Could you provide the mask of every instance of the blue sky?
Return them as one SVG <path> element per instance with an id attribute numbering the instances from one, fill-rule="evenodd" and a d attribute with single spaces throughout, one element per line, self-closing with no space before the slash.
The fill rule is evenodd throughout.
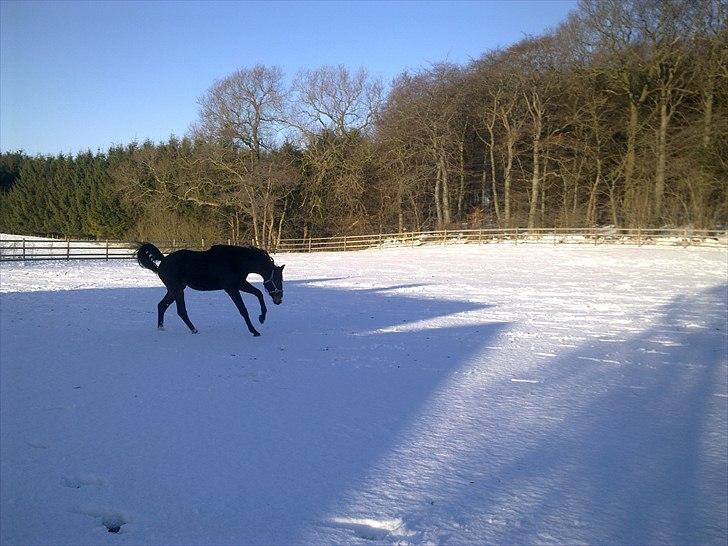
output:
<path id="1" fill-rule="evenodd" d="M 280 66 L 290 78 L 300 68 L 314 68 L 326 64 L 343 64 L 353 68 L 364 67 L 387 82 L 405 69 L 415 70 L 437 61 L 464 63 L 495 47 L 508 45 L 528 34 L 536 34 L 559 23 L 576 4 L 576 0 L 521 0 L 472 2 L 134 2 L 42 2 L 0 1 L 0 151 L 23 150 L 32 154 L 74 153 L 88 149 L 95 150 L 146 138 L 161 141 L 173 134 L 182 136 L 197 116 L 197 100 L 213 82 L 239 68 L 259 64 Z"/>

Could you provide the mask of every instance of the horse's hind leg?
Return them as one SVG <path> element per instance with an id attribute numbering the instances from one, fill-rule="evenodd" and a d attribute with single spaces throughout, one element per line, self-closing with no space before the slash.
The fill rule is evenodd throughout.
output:
<path id="1" fill-rule="evenodd" d="M 189 318 L 187 313 L 186 308 L 184 297 L 184 289 L 180 289 L 175 295 L 174 298 L 176 303 L 177 311 L 178 316 L 182 319 L 191 331 L 193 333 L 198 333 L 198 331 L 191 322 Z"/>
<path id="2" fill-rule="evenodd" d="M 169 306 L 175 299 L 171 292 L 169 290 L 164 297 L 158 304 L 158 327 L 160 330 L 163 329 L 164 317 L 166 311 Z"/>
<path id="3" fill-rule="evenodd" d="M 225 289 L 226 293 L 230 296 L 245 321 L 248 328 L 251 333 L 255 336 L 260 336 L 260 333 L 256 330 L 251 322 L 248 312 L 245 306 L 241 296 L 237 289 Z"/>

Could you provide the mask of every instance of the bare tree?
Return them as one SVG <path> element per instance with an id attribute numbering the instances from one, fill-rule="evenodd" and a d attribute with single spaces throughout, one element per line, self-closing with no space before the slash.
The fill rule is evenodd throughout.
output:
<path id="1" fill-rule="evenodd" d="M 200 106 L 198 122 L 191 128 L 193 136 L 217 143 L 250 150 L 255 158 L 260 158 L 262 151 L 271 149 L 275 143 L 275 137 L 280 128 L 280 122 L 286 98 L 282 82 L 283 75 L 280 68 L 257 65 L 252 68 L 243 68 L 216 82 L 210 88 L 198 101 Z"/>
<path id="2" fill-rule="evenodd" d="M 522 71 L 525 65 L 530 75 L 531 63 L 523 58 L 531 51 L 527 40 L 524 48 L 513 48 L 495 51 L 484 56 L 474 63 L 475 77 L 480 81 L 476 84 L 480 89 L 478 102 L 470 107 L 477 111 L 478 125 L 475 132 L 486 147 L 484 160 L 490 164 L 491 190 L 496 218 L 502 224 L 509 226 L 513 223 L 514 199 L 514 187 L 517 178 L 523 178 L 526 174 L 516 172 L 523 162 L 521 156 L 522 152 L 529 148 L 525 136 L 530 133 L 530 117 L 526 101 L 529 80 L 526 72 Z M 483 182 L 487 178 L 484 171 Z"/>
<path id="3" fill-rule="evenodd" d="M 372 185 L 372 142 L 369 138 L 382 101 L 383 87 L 380 80 L 372 77 L 363 69 L 352 73 L 345 66 L 322 66 L 318 69 L 300 71 L 293 82 L 291 94 L 292 99 L 286 117 L 286 122 L 304 148 L 304 163 L 308 175 L 302 198 L 308 220 L 304 225 L 304 237 L 312 228 L 339 233 L 364 229 L 369 219 L 363 197 Z"/>
<path id="4" fill-rule="evenodd" d="M 641 127 L 640 117 L 643 107 L 652 91 L 647 64 L 647 55 L 642 38 L 637 29 L 639 17 L 638 2 L 617 0 L 581 0 L 580 13 L 581 20 L 587 30 L 585 34 L 593 53 L 597 71 L 611 81 L 611 93 L 625 100 L 627 108 L 626 123 L 626 148 L 622 163 L 622 173 L 626 205 L 635 200 L 640 191 L 636 188 L 635 171 L 637 156 L 637 149 Z"/>
<path id="5" fill-rule="evenodd" d="M 323 66 L 314 70 L 302 70 L 297 74 L 292 87 L 293 100 L 287 121 L 306 136 L 315 135 L 327 130 L 339 137 L 350 131 L 366 132 L 373 126 L 375 116 L 382 103 L 383 86 L 380 79 L 372 78 L 365 69 L 361 68 L 353 73 L 343 65 L 336 66 Z"/>

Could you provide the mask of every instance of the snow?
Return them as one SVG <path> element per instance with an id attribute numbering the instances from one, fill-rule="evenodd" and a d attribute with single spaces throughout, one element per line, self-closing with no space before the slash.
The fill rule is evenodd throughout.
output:
<path id="1" fill-rule="evenodd" d="M 111 241 L 69 240 L 7 234 L 0 233 L 0 257 L 6 260 L 16 260 L 23 259 L 27 256 L 33 256 L 36 260 L 47 259 L 63 259 L 72 256 L 76 258 L 92 259 L 101 257 L 120 258 L 126 259 L 132 257 L 134 250 L 134 244 L 128 243 Z"/>
<path id="2" fill-rule="evenodd" d="M 158 279 L 132 261 L 13 263 L 0 265 L 0 543 L 5 544 L 199 544 L 727 543 L 728 535 L 728 249 L 599 246 L 457 245 L 276 256 L 287 267 L 284 304 L 271 306 L 260 338 L 253 338 L 225 293 L 187 291 L 187 309 L 200 334 L 192 336 L 170 307 L 163 332 L 156 329 L 156 305 L 164 292 Z M 258 315 L 256 298 L 243 295 L 252 316 Z"/>

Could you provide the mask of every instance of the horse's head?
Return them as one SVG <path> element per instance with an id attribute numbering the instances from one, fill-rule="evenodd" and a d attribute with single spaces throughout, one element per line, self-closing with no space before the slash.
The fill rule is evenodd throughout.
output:
<path id="1" fill-rule="evenodd" d="M 283 277 L 282 273 L 285 266 L 279 266 L 273 265 L 270 275 L 264 282 L 264 287 L 276 305 L 281 304 L 283 299 Z"/>

